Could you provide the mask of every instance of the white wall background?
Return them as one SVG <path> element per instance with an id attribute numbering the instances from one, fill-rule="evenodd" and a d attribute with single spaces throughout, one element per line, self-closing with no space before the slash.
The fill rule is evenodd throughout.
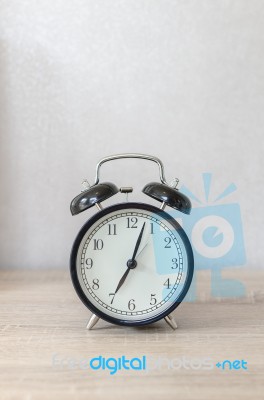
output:
<path id="1" fill-rule="evenodd" d="M 96 162 L 103 156 L 121 152 L 142 152 L 159 156 L 164 162 L 168 179 L 177 176 L 198 195 L 202 196 L 201 174 L 208 171 L 214 174 L 212 197 L 216 196 L 233 180 L 239 189 L 225 201 L 239 201 L 243 219 L 249 266 L 263 266 L 263 203 L 264 49 L 264 2 L 260 0 L 111 0 L 22 0 L 0 0 L 0 90 L 1 134 L 0 167 L 1 267 L 67 267 L 71 244 L 80 226 L 95 210 L 71 217 L 69 210 L 69 202 L 80 190 L 80 183 L 85 177 L 93 182 Z M 129 161 L 112 163 L 103 167 L 102 178 L 111 180 L 120 186 L 133 185 L 136 189 L 131 199 L 145 199 L 139 192 L 144 184 L 157 178 L 157 168 L 151 164 Z"/>

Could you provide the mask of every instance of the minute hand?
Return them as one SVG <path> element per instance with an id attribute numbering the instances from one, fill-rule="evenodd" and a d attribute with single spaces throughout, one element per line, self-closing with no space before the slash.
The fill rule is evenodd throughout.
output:
<path id="1" fill-rule="evenodd" d="M 131 261 L 132 263 L 135 260 L 137 253 L 139 247 L 141 242 L 145 226 L 145 221 L 141 229 L 141 231 L 137 240 L 134 251 L 132 256 Z"/>
<path id="2" fill-rule="evenodd" d="M 134 263 L 136 255 L 141 242 L 143 233 L 145 226 L 145 221 L 144 223 L 141 230 L 141 231 L 137 240 L 135 248 L 133 254 L 132 259 L 128 260 L 127 267 L 127 269 L 121 278 L 114 293 L 115 294 L 116 294 L 125 281 L 128 275 L 130 270 L 133 268 L 135 268 L 136 264 L 136 263 Z"/>

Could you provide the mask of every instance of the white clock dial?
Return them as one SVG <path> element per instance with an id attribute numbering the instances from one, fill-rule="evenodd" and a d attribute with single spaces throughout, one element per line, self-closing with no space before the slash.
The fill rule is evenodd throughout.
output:
<path id="1" fill-rule="evenodd" d="M 87 306 L 110 319 L 129 322 L 150 320 L 164 314 L 182 298 L 188 284 L 188 288 L 191 280 L 192 270 L 192 257 L 186 244 L 188 240 L 179 225 L 166 213 L 162 212 L 154 207 L 141 204 L 130 203 L 125 208 L 122 204 L 110 207 L 97 215 L 96 220 L 83 229 L 76 246 L 76 251 L 73 255 L 73 265 L 75 279 L 83 301 L 87 300 Z"/>

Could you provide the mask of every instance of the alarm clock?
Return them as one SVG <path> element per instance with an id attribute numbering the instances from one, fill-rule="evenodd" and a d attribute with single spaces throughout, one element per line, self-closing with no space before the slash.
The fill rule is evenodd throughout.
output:
<path id="1" fill-rule="evenodd" d="M 87 329 L 91 329 L 97 323 L 100 318 L 114 324 L 128 326 L 138 326 L 150 324 L 164 318 L 173 330 L 178 327 L 171 313 L 182 301 L 186 295 L 191 284 L 193 273 L 193 252 L 188 238 L 182 227 L 169 213 L 163 210 L 167 206 L 186 214 L 191 212 L 191 201 L 177 189 L 178 179 L 173 179 L 172 184 L 168 184 L 165 178 L 163 162 L 156 157 L 144 154 L 128 153 L 114 155 L 103 158 L 97 163 L 95 182 L 91 187 L 87 181 L 83 181 L 83 191 L 72 200 L 70 207 L 72 215 L 76 215 L 94 206 L 98 211 L 84 225 L 79 232 L 73 244 L 70 259 L 70 270 L 73 286 L 84 305 L 93 313 L 87 325 Z M 125 158 L 141 159 L 155 162 L 159 168 L 160 182 L 152 182 L 145 185 L 142 192 L 159 202 L 159 207 L 146 203 L 128 201 L 128 194 L 133 191 L 133 187 L 124 187 L 118 188 L 114 183 L 108 182 L 101 183 L 99 178 L 101 165 L 107 162 Z M 103 208 L 102 202 L 119 193 L 126 193 L 126 201 Z"/>

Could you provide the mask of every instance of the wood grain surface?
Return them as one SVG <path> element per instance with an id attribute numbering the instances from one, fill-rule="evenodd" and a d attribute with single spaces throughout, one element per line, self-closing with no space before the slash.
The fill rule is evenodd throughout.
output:
<path id="1" fill-rule="evenodd" d="M 0 270 L 0 321 L 1 325 L 0 362 L 0 398 L 25 400 L 38 399 L 132 399 L 192 399 L 201 400 L 228 399 L 232 400 L 241 399 L 264 400 L 264 338 L 263 334 L 264 298 L 263 284 L 264 278 L 264 271 L 238 268 L 226 271 L 223 278 L 239 279 L 246 287 L 246 297 L 230 299 L 216 298 L 210 294 L 210 272 L 204 271 L 197 274 L 197 295 L 195 301 L 185 302 L 173 313 L 177 321 L 179 328 L 174 332 L 163 320 L 151 325 L 139 328 L 119 327 L 100 320 L 93 330 L 89 331 L 85 329 L 90 313 L 79 300 L 72 286 L 68 270 Z M 106 358 L 125 356 L 129 358 L 146 356 L 148 370 L 123 370 L 111 375 L 109 370 L 92 370 L 89 366 L 89 360 L 100 355 Z M 215 363 L 227 360 L 246 360 L 248 369 L 231 370 L 216 368 Z M 209 369 L 204 368 L 206 359 L 210 359 L 214 365 Z"/>

